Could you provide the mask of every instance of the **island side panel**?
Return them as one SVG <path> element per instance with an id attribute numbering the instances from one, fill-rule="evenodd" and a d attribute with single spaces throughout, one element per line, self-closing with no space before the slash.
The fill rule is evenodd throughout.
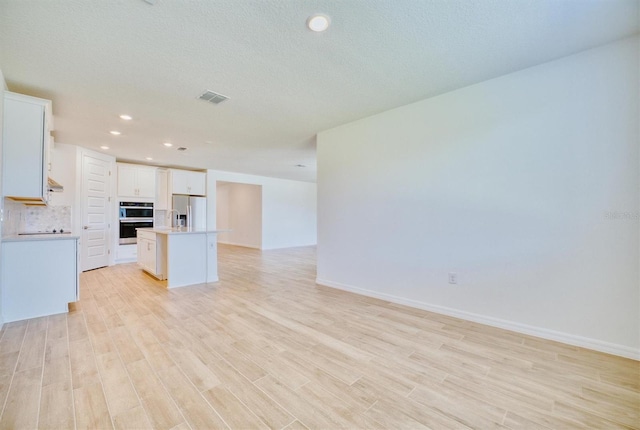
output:
<path id="1" fill-rule="evenodd" d="M 167 235 L 161 234 L 156 234 L 156 261 L 157 277 L 161 280 L 165 280 L 168 278 L 167 273 L 168 273 L 167 262 L 167 244 L 168 240 Z"/>
<path id="2" fill-rule="evenodd" d="M 209 232 L 207 235 L 207 247 L 208 245 L 207 254 L 207 282 L 217 282 L 218 280 L 217 248 L 217 233 L 213 233 Z"/>
<path id="3" fill-rule="evenodd" d="M 167 238 L 167 287 L 172 288 L 203 283 L 207 282 L 207 235 L 203 233 L 201 234 L 170 234 Z"/>

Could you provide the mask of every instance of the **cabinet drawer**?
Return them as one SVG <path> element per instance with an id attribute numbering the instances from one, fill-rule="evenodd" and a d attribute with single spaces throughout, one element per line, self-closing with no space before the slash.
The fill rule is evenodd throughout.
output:
<path id="1" fill-rule="evenodd" d="M 137 233 L 137 237 L 140 239 L 144 239 L 148 240 L 153 241 L 155 242 L 156 238 L 156 233 L 147 231 L 138 230 Z"/>

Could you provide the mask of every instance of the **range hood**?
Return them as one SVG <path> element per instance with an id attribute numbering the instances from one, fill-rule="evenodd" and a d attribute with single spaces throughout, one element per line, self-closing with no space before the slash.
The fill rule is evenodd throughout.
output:
<path id="1" fill-rule="evenodd" d="M 48 177 L 48 190 L 52 192 L 61 192 L 64 190 L 63 186 L 54 180 L 52 178 Z"/>

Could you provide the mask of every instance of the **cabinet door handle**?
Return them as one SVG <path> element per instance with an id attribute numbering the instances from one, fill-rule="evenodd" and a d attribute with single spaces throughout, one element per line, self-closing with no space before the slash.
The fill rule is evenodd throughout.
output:
<path id="1" fill-rule="evenodd" d="M 83 228 L 84 230 L 88 230 L 89 226 L 84 226 Z"/>

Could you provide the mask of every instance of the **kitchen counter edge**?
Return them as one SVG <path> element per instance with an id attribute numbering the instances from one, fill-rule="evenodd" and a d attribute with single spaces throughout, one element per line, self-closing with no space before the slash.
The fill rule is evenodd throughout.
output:
<path id="1" fill-rule="evenodd" d="M 142 231 L 153 232 L 153 233 L 169 235 L 184 234 L 197 234 L 216 233 L 220 233 L 228 230 L 218 230 L 196 229 L 184 228 L 180 229 L 174 228 L 139 228 L 135 230 Z"/>
<path id="2" fill-rule="evenodd" d="M 79 240 L 79 236 L 71 234 L 31 234 L 27 235 L 10 235 L 2 237 L 1 242 L 17 242 L 32 241 L 55 240 Z"/>

